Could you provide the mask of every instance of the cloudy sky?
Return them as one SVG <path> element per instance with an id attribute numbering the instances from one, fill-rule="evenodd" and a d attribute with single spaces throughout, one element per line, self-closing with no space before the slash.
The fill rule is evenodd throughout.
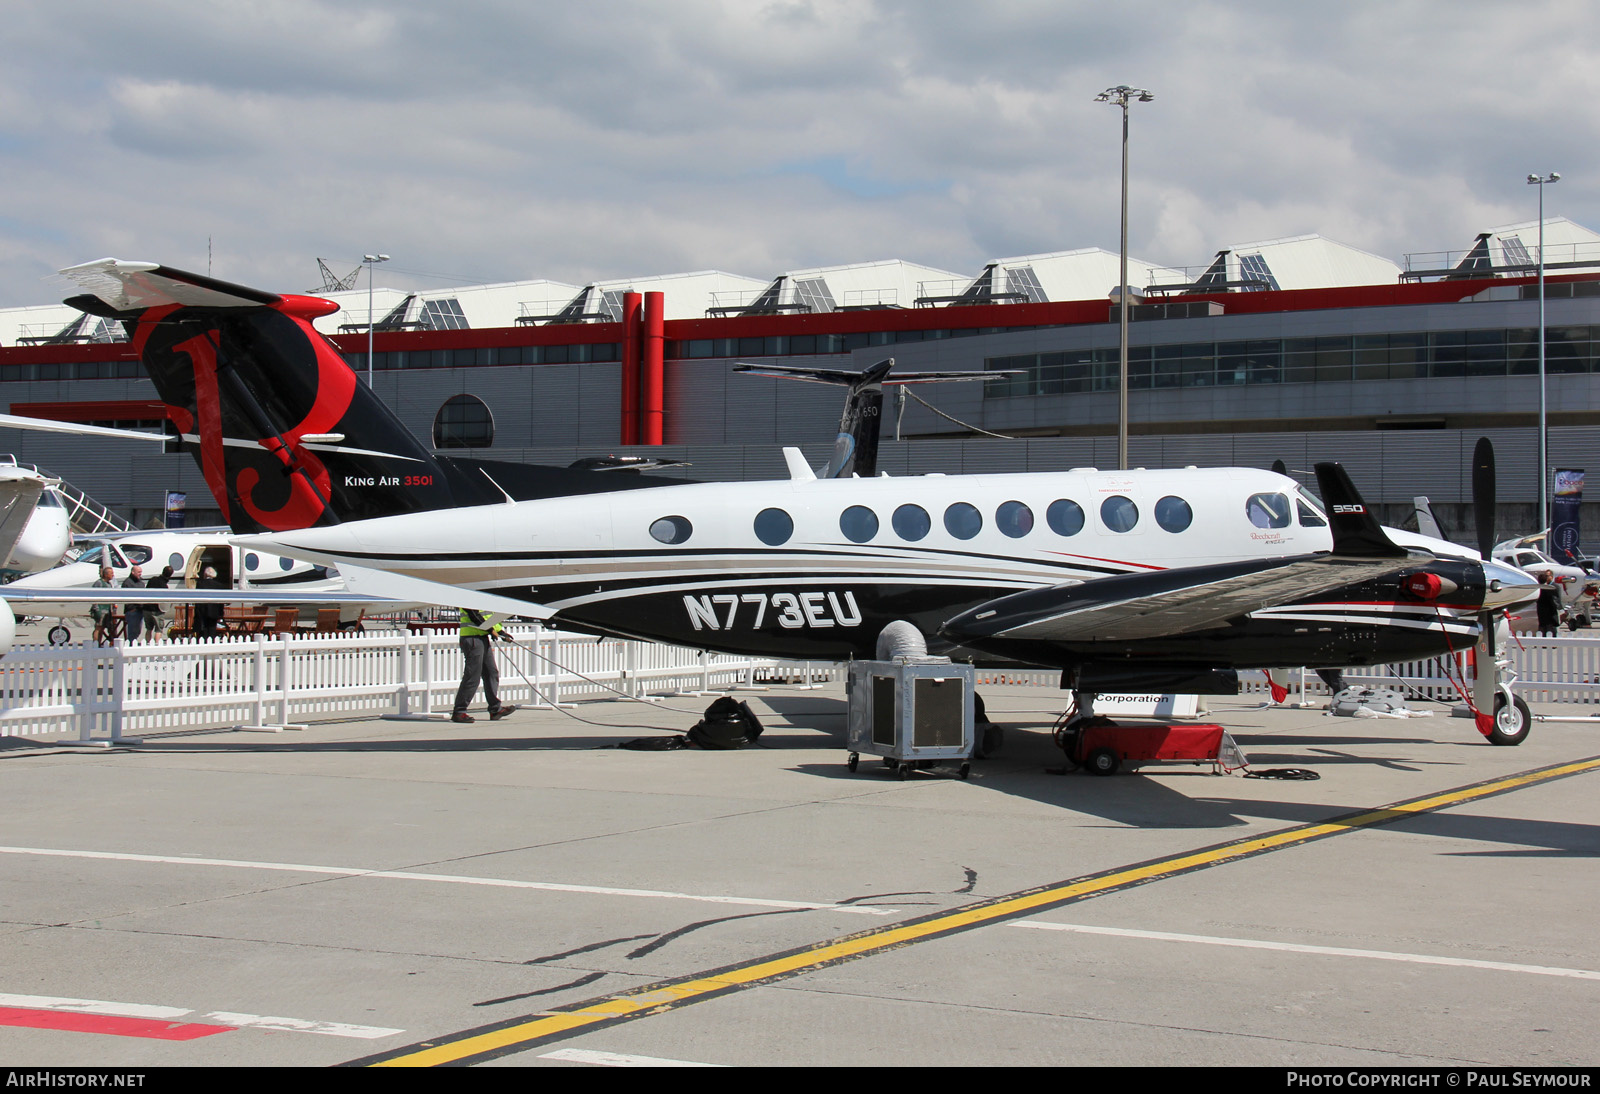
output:
<path id="1" fill-rule="evenodd" d="M 1134 106 L 1130 254 L 1163 264 L 1197 265 L 1228 244 L 1315 231 L 1386 256 L 1467 247 L 1477 231 L 1537 215 L 1529 172 L 1561 171 L 1546 210 L 1600 229 L 1600 16 L 1582 0 L 1166 3 L 1005 0 L 591 0 L 583 4 L 502 0 L 272 0 L 2 1 L 6 63 L 0 67 L 0 306 L 50 302 L 63 294 L 55 268 L 108 255 L 207 270 L 268 289 L 301 291 L 318 284 L 317 256 L 345 273 L 369 250 L 394 255 L 380 282 L 408 288 L 546 276 L 567 282 L 714 268 L 765 278 L 789 268 L 896 257 L 972 274 L 989 258 L 1118 243 L 1119 111 L 1092 97 L 1122 82 L 1154 91 L 1156 101 Z"/>

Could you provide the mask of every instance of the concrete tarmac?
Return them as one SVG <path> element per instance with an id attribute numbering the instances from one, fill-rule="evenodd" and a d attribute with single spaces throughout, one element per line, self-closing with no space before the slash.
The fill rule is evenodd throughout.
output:
<path id="1" fill-rule="evenodd" d="M 1256 768 L 1311 768 L 1317 782 L 1214 776 L 1204 766 L 1160 766 L 1104 778 L 1064 773 L 1048 729 L 1062 696 L 1051 688 L 984 686 L 990 717 L 1007 728 L 1002 755 L 974 765 L 970 781 L 924 773 L 898 781 L 869 757 L 847 772 L 842 688 L 747 693 L 768 728 L 759 748 L 732 752 L 615 750 L 616 741 L 688 729 L 710 698 L 585 703 L 565 713 L 525 709 L 500 722 L 337 721 L 277 735 L 213 731 L 148 739 L 140 748 L 83 751 L 33 739 L 0 738 L 0 1061 L 12 1066 L 331 1065 L 365 1060 L 493 1066 L 923 1064 L 1590 1066 L 1600 1060 L 1600 946 L 1592 911 L 1600 902 L 1600 769 L 1570 765 L 1600 756 L 1600 726 L 1538 723 L 1522 747 L 1494 748 L 1447 711 L 1409 721 L 1356 720 L 1214 698 L 1210 718 L 1227 726 Z M 1303 827 L 1547 768 L 1523 783 L 1303 832 Z M 992 902 L 1043 886 L 1039 911 Z M 674 985 L 639 1003 L 626 993 L 664 981 Z M 921 920 L 904 934 L 835 941 Z M 1198 869 L 1192 853 L 1221 845 L 1214 864 Z"/>

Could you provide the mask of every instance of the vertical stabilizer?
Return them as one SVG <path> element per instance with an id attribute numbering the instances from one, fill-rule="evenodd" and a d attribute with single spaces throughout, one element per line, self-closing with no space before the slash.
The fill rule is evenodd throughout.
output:
<path id="1" fill-rule="evenodd" d="M 314 297 L 274 295 L 152 264 L 105 260 L 61 271 L 94 294 L 67 301 L 84 311 L 134 321 L 133 341 L 185 447 L 193 452 L 229 526 L 241 533 L 287 530 L 482 502 L 485 488 L 434 457 L 347 365 L 337 349 L 312 326 L 312 320 L 336 310 L 336 304 Z"/>

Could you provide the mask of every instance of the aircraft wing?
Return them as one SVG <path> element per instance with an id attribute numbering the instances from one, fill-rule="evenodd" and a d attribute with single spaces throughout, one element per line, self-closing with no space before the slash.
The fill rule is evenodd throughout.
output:
<path id="1" fill-rule="evenodd" d="M 217 308 L 240 307 L 258 307 L 279 302 L 282 296 L 151 263 L 106 258 L 60 270 L 60 274 L 80 286 L 104 304 L 91 314 L 102 314 L 107 310 L 122 313 L 171 304 Z"/>
<path id="2" fill-rule="evenodd" d="M 951 639 L 976 641 L 987 638 L 1028 641 L 1068 642 L 1137 640 L 1202 631 L 1263 608 L 1300 601 L 1326 591 L 1399 572 L 1427 561 L 1426 557 L 1352 558 L 1329 554 L 1314 554 L 1189 567 L 1104 578 L 1012 594 L 981 605 L 950 620 L 942 630 Z"/>
<path id="3" fill-rule="evenodd" d="M 107 587 L 19 589 L 11 585 L 0 585 L 0 598 L 11 604 L 88 605 L 104 603 L 121 604 L 127 603 L 173 605 L 206 603 L 268 605 L 364 605 L 380 611 L 415 604 L 435 604 L 531 618 L 548 618 L 554 613 L 543 605 L 423 580 L 347 566 L 340 571 L 346 582 L 345 589 L 295 590 L 291 587 L 238 589 L 140 588 Z"/>

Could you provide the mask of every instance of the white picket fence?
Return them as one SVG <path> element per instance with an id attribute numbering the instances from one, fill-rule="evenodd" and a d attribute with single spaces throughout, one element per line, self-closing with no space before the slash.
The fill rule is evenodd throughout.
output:
<path id="1" fill-rule="evenodd" d="M 429 717 L 450 710 L 464 667 L 456 633 L 413 634 L 402 632 L 325 636 L 260 635 L 249 638 L 173 641 L 147 645 L 19 647 L 0 659 L 0 736 L 73 736 L 81 743 L 111 742 L 162 733 L 234 727 L 272 729 L 343 716 Z M 502 701 L 534 706 L 624 694 L 639 697 L 651 692 L 708 691 L 753 681 L 758 673 L 771 673 L 777 661 L 706 653 L 680 647 L 588 637 L 531 627 L 513 627 L 516 644 L 496 643 Z"/>
<path id="2" fill-rule="evenodd" d="M 99 743 L 163 733 L 235 727 L 280 728 L 312 720 L 354 716 L 430 717 L 450 710 L 463 666 L 455 633 L 396 633 L 185 640 L 146 645 L 19 647 L 0 659 L 0 736 L 73 736 L 81 743 Z M 678 691 L 711 691 L 767 678 L 812 683 L 842 679 L 841 666 L 705 653 L 681 647 L 582 636 L 534 627 L 513 628 L 518 645 L 497 644 L 503 701 L 539 706 L 615 696 Z M 1600 636 L 1581 635 L 1519 636 L 1509 652 L 1518 672 L 1514 690 L 1535 702 L 1600 703 Z M 1406 686 L 1432 698 L 1453 702 L 1458 690 L 1435 660 L 1345 672 L 1346 684 Z M 978 683 L 1059 686 L 1058 671 L 1002 670 L 981 672 Z M 1316 674 L 1292 668 L 1274 674 L 1274 681 L 1290 689 L 1290 703 L 1327 693 Z M 1241 672 L 1241 693 L 1265 695 L 1270 688 L 1263 672 Z"/>
<path id="3" fill-rule="evenodd" d="M 1512 690 L 1532 702 L 1600 704 L 1600 631 L 1569 634 L 1513 636 L 1507 654 L 1518 674 Z M 1389 687 L 1452 703 L 1459 698 L 1458 683 L 1470 688 L 1475 677 L 1470 656 L 1464 653 L 1452 658 L 1449 676 L 1437 659 L 1345 670 L 1342 678 L 1347 686 Z M 1330 694 L 1320 678 L 1310 669 L 1288 668 L 1271 672 L 1272 682 L 1288 688 L 1290 695 L 1284 702 L 1302 702 Z M 1059 687 L 1060 673 L 1055 670 L 997 670 L 980 672 L 977 683 L 1024 684 Z M 1240 694 L 1267 696 L 1271 689 L 1267 672 L 1251 670 L 1239 672 Z"/>

